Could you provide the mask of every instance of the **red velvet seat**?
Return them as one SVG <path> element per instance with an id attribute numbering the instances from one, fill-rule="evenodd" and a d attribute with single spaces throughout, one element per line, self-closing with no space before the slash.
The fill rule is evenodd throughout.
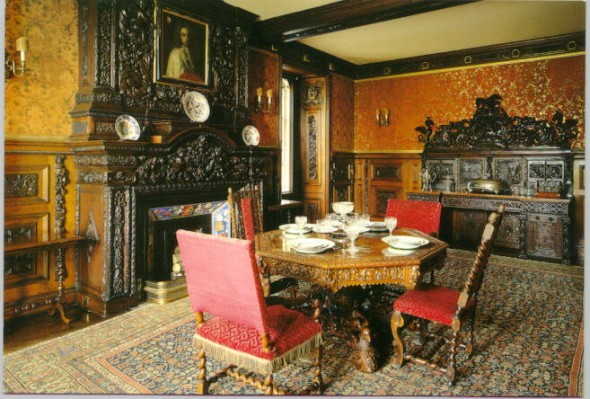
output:
<path id="1" fill-rule="evenodd" d="M 467 356 L 471 355 L 473 345 L 475 317 L 477 306 L 477 295 L 481 286 L 487 261 L 501 221 L 504 209 L 502 204 L 496 212 L 492 212 L 489 217 L 473 264 L 464 286 L 461 291 L 432 284 L 422 284 L 402 294 L 394 303 L 393 307 L 394 311 L 391 318 L 391 326 L 395 344 L 395 361 L 400 368 L 406 361 L 428 366 L 432 369 L 445 373 L 451 386 L 455 381 L 456 357 L 458 347 L 466 348 Z M 452 331 L 452 338 L 450 342 L 449 359 L 447 365 L 441 365 L 430 361 L 429 357 L 433 354 L 431 347 L 426 356 L 420 357 L 416 351 L 406 350 L 406 344 L 404 338 L 401 334 L 403 326 L 413 320 L 419 321 L 422 344 L 426 339 L 435 337 L 428 329 L 428 322 L 434 322 L 450 327 Z M 459 343 L 460 334 L 464 331 L 464 325 L 469 332 L 466 343 Z"/>
<path id="2" fill-rule="evenodd" d="M 198 356 L 199 360 L 198 393 L 207 394 L 211 383 L 223 376 L 228 375 L 245 382 L 250 383 L 268 394 L 285 392 L 274 384 L 272 373 L 304 356 L 313 356 L 312 381 L 302 392 L 308 393 L 314 390 L 321 394 L 323 387 L 321 372 L 321 352 L 322 344 L 321 325 L 297 311 L 288 309 L 281 305 L 267 306 L 264 300 L 252 241 L 223 237 L 217 237 L 200 233 L 178 230 L 177 237 L 187 281 L 189 297 L 197 318 L 197 326 L 192 342 L 201 349 Z M 229 365 L 215 374 L 215 378 L 207 379 L 206 354 Z M 238 367 L 254 373 L 267 375 L 264 379 L 249 378 Z M 211 315 L 206 321 L 204 314 Z"/>
<path id="3" fill-rule="evenodd" d="M 439 234 L 440 221 L 442 209 L 442 204 L 439 202 L 424 201 L 414 200 L 388 199 L 386 211 L 386 216 L 395 216 L 397 219 L 397 228 L 409 228 L 418 230 L 424 233 L 437 237 Z"/>

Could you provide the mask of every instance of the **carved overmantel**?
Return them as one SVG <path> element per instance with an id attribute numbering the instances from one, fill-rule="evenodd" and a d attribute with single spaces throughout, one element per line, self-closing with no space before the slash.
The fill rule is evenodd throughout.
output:
<path id="1" fill-rule="evenodd" d="M 573 149 L 581 145 L 578 141 L 577 120 L 571 119 L 565 119 L 563 113 L 558 110 L 554 115 L 551 121 L 540 120 L 527 116 L 523 117 L 515 116 L 511 118 L 501 106 L 502 98 L 497 93 L 487 98 L 477 98 L 475 111 L 472 119 L 466 119 L 437 126 L 428 116 L 424 125 L 416 128 L 419 133 L 418 140 L 425 144 L 424 153 L 439 150 L 459 150 L 463 149 L 482 150 L 505 150 L 541 148 Z"/>
<path id="2" fill-rule="evenodd" d="M 189 121 L 185 115 L 179 98 L 187 89 L 201 91 L 207 98 L 211 107 L 211 115 L 207 124 L 226 130 L 236 142 L 244 125 L 249 124 L 250 116 L 247 106 L 247 51 L 250 25 L 255 16 L 222 3 L 200 0 L 191 1 L 181 0 L 176 1 L 158 0 L 157 5 L 173 8 L 183 14 L 205 19 L 210 22 L 210 85 L 194 87 L 156 83 L 154 69 L 156 58 L 155 34 L 157 30 L 154 15 L 156 4 L 154 0 L 79 0 L 79 87 L 72 112 L 72 140 L 113 140 L 118 138 L 114 126 L 115 119 L 122 114 L 129 114 L 141 122 L 151 122 L 168 121 L 172 129 L 172 134 L 184 129 Z M 147 137 L 141 137 L 139 141 L 149 141 Z"/>
<path id="3" fill-rule="evenodd" d="M 97 141 L 76 144 L 74 151 L 74 161 L 77 166 L 79 195 L 78 208 L 80 234 L 85 235 L 89 243 L 79 275 L 79 293 L 83 305 L 91 311 L 103 316 L 128 308 L 141 300 L 142 286 L 146 279 L 145 251 L 147 236 L 147 212 L 151 207 L 166 206 L 225 200 L 228 186 L 239 187 L 252 180 L 263 179 L 265 187 L 273 187 L 277 174 L 273 166 L 277 164 L 277 151 L 257 148 L 237 147 L 232 139 L 221 130 L 202 126 L 181 132 L 173 137 L 168 143 L 155 145 L 141 142 Z M 267 192 L 270 202 L 274 198 L 272 192 Z"/>

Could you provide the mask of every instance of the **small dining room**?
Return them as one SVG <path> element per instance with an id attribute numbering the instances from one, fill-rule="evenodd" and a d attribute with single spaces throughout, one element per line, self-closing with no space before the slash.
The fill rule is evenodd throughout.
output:
<path id="1" fill-rule="evenodd" d="M 59 2 L 11 1 L 6 8 L 4 223 L 4 389 L 10 394 L 174 394 L 255 395 L 263 393 L 394 396 L 582 396 L 585 178 L 585 3 L 576 1 L 399 1 L 315 0 L 292 2 L 253 0 L 63 0 Z"/>

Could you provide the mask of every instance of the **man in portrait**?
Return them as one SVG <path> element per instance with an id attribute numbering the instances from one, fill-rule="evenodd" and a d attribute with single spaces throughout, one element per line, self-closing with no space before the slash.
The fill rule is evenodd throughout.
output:
<path id="1" fill-rule="evenodd" d="M 204 82 L 199 62 L 203 63 L 203 60 L 199 60 L 199 55 L 203 56 L 198 50 L 198 44 L 195 36 L 198 36 L 197 28 L 196 24 L 191 25 L 186 21 L 178 19 L 175 24 L 173 41 L 171 50 L 169 52 L 164 77 L 190 81 L 200 83 Z"/>

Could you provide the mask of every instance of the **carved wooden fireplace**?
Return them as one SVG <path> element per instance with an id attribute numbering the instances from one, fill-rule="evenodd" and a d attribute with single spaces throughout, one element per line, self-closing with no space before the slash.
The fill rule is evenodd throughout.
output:
<path id="1" fill-rule="evenodd" d="M 151 219 L 157 209 L 212 203 L 226 200 L 228 187 L 241 187 L 253 178 L 272 179 L 275 153 L 267 150 L 238 147 L 225 133 L 214 128 L 201 126 L 183 131 L 166 139 L 164 144 L 152 144 L 145 142 L 100 141 L 83 143 L 75 150 L 75 161 L 78 167 L 79 213 L 79 230 L 90 242 L 79 271 L 79 303 L 91 312 L 104 316 L 126 309 L 146 299 L 145 287 L 148 281 L 160 285 L 169 280 L 169 271 L 165 268 L 157 268 L 154 251 L 150 252 L 150 240 L 158 240 L 163 236 L 150 238 L 149 231 L 156 228 Z M 193 229 L 210 224 L 211 215 L 197 213 L 185 220 L 172 223 L 174 228 L 186 226 Z M 170 237 L 171 231 L 164 231 L 163 235 Z"/>

